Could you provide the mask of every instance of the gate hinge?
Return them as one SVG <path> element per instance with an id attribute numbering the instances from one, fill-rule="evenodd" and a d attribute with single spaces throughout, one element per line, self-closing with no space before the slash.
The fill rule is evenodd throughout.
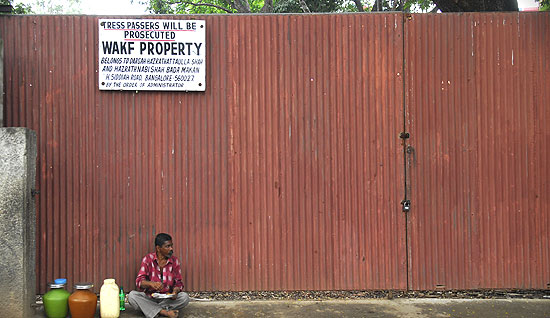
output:
<path id="1" fill-rule="evenodd" d="M 407 132 L 401 132 L 399 137 L 402 139 L 408 139 L 410 136 L 411 135 Z"/>
<path id="2" fill-rule="evenodd" d="M 405 212 L 405 213 L 410 211 L 410 209 L 411 201 L 407 199 L 406 200 L 402 200 L 401 203 L 403 206 L 403 210 L 401 211 Z"/>

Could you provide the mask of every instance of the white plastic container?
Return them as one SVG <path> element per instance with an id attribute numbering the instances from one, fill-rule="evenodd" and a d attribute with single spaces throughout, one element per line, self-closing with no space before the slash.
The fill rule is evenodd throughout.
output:
<path id="1" fill-rule="evenodd" d="M 115 282 L 115 279 L 105 279 L 103 284 L 100 290 L 100 317 L 105 318 L 118 318 L 120 314 L 120 309 L 119 288 Z"/>

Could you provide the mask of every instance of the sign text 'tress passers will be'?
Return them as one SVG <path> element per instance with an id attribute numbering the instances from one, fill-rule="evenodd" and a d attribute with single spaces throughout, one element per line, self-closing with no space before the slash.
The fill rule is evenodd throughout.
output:
<path id="1" fill-rule="evenodd" d="M 205 20 L 147 20 L 125 19 L 99 19 L 99 89 L 104 90 L 156 90 L 179 91 L 204 91 L 206 86 L 205 79 L 205 57 L 206 53 L 205 34 Z"/>

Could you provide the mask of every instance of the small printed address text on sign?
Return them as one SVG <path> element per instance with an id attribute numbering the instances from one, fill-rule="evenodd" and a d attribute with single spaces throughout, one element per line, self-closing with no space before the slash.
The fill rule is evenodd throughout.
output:
<path id="1" fill-rule="evenodd" d="M 143 90 L 166 91 L 205 91 L 205 57 L 206 53 L 205 32 L 205 20 L 149 20 L 127 19 L 99 19 L 99 90 Z"/>

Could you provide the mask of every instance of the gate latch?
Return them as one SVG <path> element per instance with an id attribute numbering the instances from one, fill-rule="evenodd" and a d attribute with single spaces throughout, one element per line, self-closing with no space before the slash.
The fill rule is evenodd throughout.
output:
<path id="1" fill-rule="evenodd" d="M 405 213 L 410 211 L 410 204 L 411 204 L 410 200 L 404 200 L 400 203 L 403 205 L 403 210 L 401 211 L 405 212 Z"/>

